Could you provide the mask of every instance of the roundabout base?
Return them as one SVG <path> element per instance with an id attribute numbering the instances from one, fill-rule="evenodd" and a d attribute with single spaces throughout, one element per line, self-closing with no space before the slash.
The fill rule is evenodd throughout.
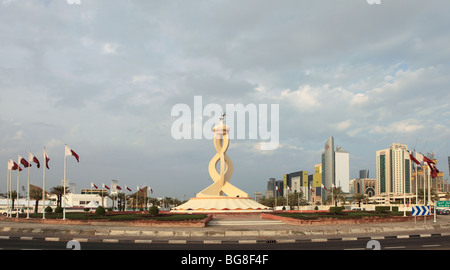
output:
<path id="1" fill-rule="evenodd" d="M 272 212 L 271 208 L 258 203 L 252 199 L 248 197 L 199 197 L 195 198 L 192 198 L 187 202 L 179 206 L 174 208 L 171 212 L 178 213 L 194 213 L 199 212 L 203 213 L 207 212 L 214 213 L 246 212 Z"/>

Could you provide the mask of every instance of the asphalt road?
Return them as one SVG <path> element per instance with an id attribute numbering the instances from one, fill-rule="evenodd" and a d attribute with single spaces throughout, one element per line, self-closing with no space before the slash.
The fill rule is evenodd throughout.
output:
<path id="1" fill-rule="evenodd" d="M 230 243 L 212 244 L 203 244 L 186 242 L 182 244 L 173 244 L 153 242 L 149 244 L 129 242 L 126 241 L 110 243 L 106 242 L 90 242 L 80 243 L 79 250 L 170 250 L 193 251 L 207 250 L 238 251 L 255 251 L 292 250 L 369 250 L 368 245 L 370 241 L 378 241 L 378 243 L 372 242 L 376 245 L 371 245 L 372 248 L 377 248 L 379 243 L 380 250 L 450 250 L 450 236 L 435 236 L 423 237 L 411 235 L 409 238 L 399 238 L 395 237 L 391 238 L 376 240 L 365 239 L 355 240 L 347 240 L 339 238 L 335 240 L 311 242 L 309 241 L 298 241 L 290 243 L 273 243 L 261 241 L 249 244 Z M 0 249 L 7 250 L 68 250 L 66 241 L 46 241 L 43 239 L 30 240 L 18 238 L 0 239 Z"/>

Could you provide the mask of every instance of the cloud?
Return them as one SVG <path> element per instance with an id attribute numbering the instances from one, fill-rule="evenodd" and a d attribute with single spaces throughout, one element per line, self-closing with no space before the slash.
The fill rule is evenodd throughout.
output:
<path id="1" fill-rule="evenodd" d="M 0 12 L 0 30 L 2 46 L 0 53 L 0 113 L 2 117 L 0 142 L 11 151 L 29 151 L 48 145 L 57 153 L 60 146 L 67 143 L 82 153 L 84 158 L 111 156 L 108 160 L 102 160 L 103 169 L 88 165 L 79 171 L 80 187 L 93 175 L 99 178 L 119 176 L 131 186 L 149 175 L 167 193 L 176 182 L 181 187 L 179 193 L 190 191 L 186 182 L 201 186 L 201 179 L 208 177 L 206 167 L 214 150 L 211 141 L 176 141 L 170 136 L 171 108 L 180 102 L 192 106 L 195 95 L 203 96 L 203 104 L 280 104 L 280 146 L 274 151 L 258 151 L 260 140 L 232 141 L 233 161 L 239 176 L 251 190 L 263 191 L 268 177 L 280 177 L 290 170 L 312 170 L 311 164 L 319 162 L 324 143 L 331 131 L 337 142 L 359 159 L 358 166 L 371 167 L 374 151 L 387 147 L 394 141 L 428 141 L 427 145 L 439 144 L 450 132 L 442 127 L 450 125 L 449 105 L 450 66 L 448 2 L 440 1 L 433 5 L 422 1 L 387 1 L 380 5 L 369 5 L 363 0 L 352 3 L 345 1 L 316 2 L 287 0 L 280 3 L 266 0 L 197 2 L 177 1 L 83 1 L 81 5 L 68 5 L 63 1 L 39 2 L 3 0 Z M 3 160 L 15 153 L 0 152 Z M 189 179 L 180 180 L 179 175 L 185 175 L 190 170 Z M 437 134 L 431 139 L 426 138 L 429 130 Z M 142 162 L 142 166 L 130 165 L 130 161 Z M 55 177 L 54 182 L 60 182 L 60 177 Z"/>
<path id="2" fill-rule="evenodd" d="M 351 99 L 350 104 L 350 105 L 355 106 L 363 106 L 367 104 L 368 104 L 369 100 L 369 96 L 365 94 L 358 93 Z"/>
<path id="3" fill-rule="evenodd" d="M 390 123 L 386 126 L 381 126 L 377 125 L 372 128 L 370 132 L 376 134 L 384 135 L 389 134 L 398 134 L 415 133 L 425 128 L 425 126 L 417 123 L 417 120 L 413 119 L 409 119 L 411 120 L 407 120 Z"/>
<path id="4" fill-rule="evenodd" d="M 117 52 L 118 44 L 116 43 L 104 43 L 102 46 L 101 50 L 102 54 L 116 54 Z"/>

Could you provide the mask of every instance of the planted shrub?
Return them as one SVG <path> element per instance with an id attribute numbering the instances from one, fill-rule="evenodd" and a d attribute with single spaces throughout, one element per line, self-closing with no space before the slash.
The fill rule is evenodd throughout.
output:
<path id="1" fill-rule="evenodd" d="M 154 205 L 150 207 L 148 211 L 149 211 L 149 214 L 153 215 L 157 215 L 159 212 L 159 210 L 157 206 Z"/>
<path id="2" fill-rule="evenodd" d="M 62 213 L 63 212 L 63 208 L 61 206 L 57 206 L 54 211 L 56 213 Z"/>
<path id="3" fill-rule="evenodd" d="M 381 213 L 385 213 L 389 212 L 391 207 L 389 206 L 376 206 L 375 208 L 375 212 Z M 398 206 L 392 206 L 392 212 L 397 212 L 398 210 Z"/>
<path id="4" fill-rule="evenodd" d="M 98 215 L 105 215 L 106 212 L 104 207 L 100 206 L 98 206 L 95 211 L 95 214 Z"/>
<path id="5" fill-rule="evenodd" d="M 344 207 L 330 207 L 330 210 L 329 208 L 330 213 L 335 215 L 342 214 L 342 212 L 344 209 Z"/>
<path id="6" fill-rule="evenodd" d="M 52 213 L 53 209 L 49 206 L 47 206 L 44 211 L 46 212 L 44 213 Z"/>

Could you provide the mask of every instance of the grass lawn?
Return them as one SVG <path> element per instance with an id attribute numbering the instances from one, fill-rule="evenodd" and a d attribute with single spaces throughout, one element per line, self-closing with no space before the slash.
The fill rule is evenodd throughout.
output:
<path id="1" fill-rule="evenodd" d="M 304 213 L 274 213 L 274 215 L 304 220 L 316 220 L 320 218 L 323 219 L 329 218 L 344 219 L 357 219 L 367 217 L 384 217 L 403 216 L 403 212 L 397 212 L 381 213 L 377 212 L 359 211 L 344 211 L 344 212 L 337 214 L 326 212 Z"/>
<path id="2" fill-rule="evenodd" d="M 78 213 L 66 213 L 65 218 L 71 220 L 97 220 L 120 221 L 133 221 L 144 220 L 167 221 L 178 221 L 199 220 L 203 219 L 208 216 L 204 214 L 160 214 L 156 215 L 144 214 L 118 214 L 116 213 L 112 214 L 98 215 L 94 213 L 88 213 L 80 212 Z M 60 213 L 46 213 L 45 216 L 46 219 L 62 219 L 64 214 Z M 42 214 L 30 214 L 30 218 L 42 218 Z M 21 217 L 26 217 L 26 213 L 25 215 L 21 215 Z"/>

